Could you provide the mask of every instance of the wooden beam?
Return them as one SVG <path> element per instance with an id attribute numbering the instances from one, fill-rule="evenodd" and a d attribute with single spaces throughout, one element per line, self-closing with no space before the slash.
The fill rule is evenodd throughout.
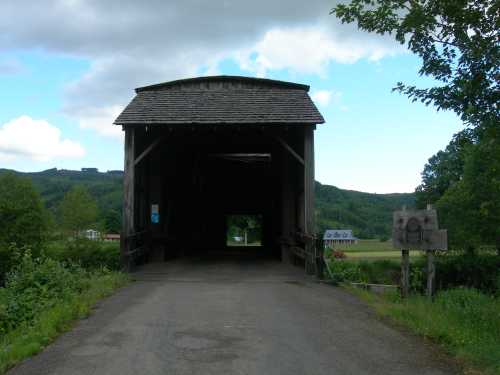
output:
<path id="1" fill-rule="evenodd" d="M 125 128 L 124 157 L 124 169 L 123 192 L 123 215 L 121 239 L 121 251 L 122 265 L 127 270 L 131 267 L 129 253 L 131 249 L 131 242 L 129 236 L 134 233 L 135 226 L 134 219 L 134 215 L 135 181 L 135 170 L 134 166 L 135 146 L 135 129 L 131 128 Z"/>
<path id="2" fill-rule="evenodd" d="M 304 188 L 305 194 L 304 198 L 305 210 L 305 233 L 313 237 L 315 228 L 314 217 L 314 183 L 315 179 L 314 172 L 314 130 L 311 128 L 305 128 L 304 133 Z"/>
<path id="3" fill-rule="evenodd" d="M 165 140 L 166 136 L 162 136 L 154 141 L 137 157 L 134 162 L 134 166 L 136 166 L 152 151 L 162 142 Z"/>
<path id="4" fill-rule="evenodd" d="M 306 272 L 313 273 L 316 271 L 315 246 L 314 238 L 315 234 L 314 211 L 314 130 L 310 127 L 305 127 L 303 140 L 304 140 L 304 211 L 304 230 L 306 239 L 305 242 L 306 252 L 308 256 L 306 260 Z"/>
<path id="5" fill-rule="evenodd" d="M 303 165 L 305 164 L 304 161 L 304 160 L 292 147 L 287 144 L 285 140 L 278 136 L 275 136 L 276 140 L 293 156 Z"/>

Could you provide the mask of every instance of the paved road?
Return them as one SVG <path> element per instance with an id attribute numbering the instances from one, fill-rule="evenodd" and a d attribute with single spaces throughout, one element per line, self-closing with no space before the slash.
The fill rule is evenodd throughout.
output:
<path id="1" fill-rule="evenodd" d="M 137 281 L 101 303 L 91 317 L 78 323 L 74 330 L 62 336 L 42 353 L 13 369 L 8 375 L 69 374 L 73 375 L 184 374 L 260 374 L 312 375 L 317 374 L 339 375 L 388 374 L 456 374 L 448 362 L 440 360 L 420 339 L 402 333 L 379 320 L 367 306 L 341 289 L 313 282 L 297 268 L 270 261 L 220 261 L 214 262 L 185 260 L 164 264 L 152 264 L 136 273 Z"/>

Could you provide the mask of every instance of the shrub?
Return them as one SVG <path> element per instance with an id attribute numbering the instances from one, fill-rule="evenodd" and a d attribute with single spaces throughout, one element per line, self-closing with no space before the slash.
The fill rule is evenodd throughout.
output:
<path id="1" fill-rule="evenodd" d="M 18 264 L 7 274 L 5 286 L 2 290 L 0 298 L 0 331 L 5 332 L 15 328 L 19 325 L 32 322 L 39 313 L 57 304 L 59 300 L 64 300 L 80 292 L 87 287 L 88 279 L 87 273 L 79 266 L 64 264 L 43 256 L 34 259 L 28 250 L 22 256 Z"/>
<path id="2" fill-rule="evenodd" d="M 450 255 L 444 254 L 436 257 L 436 285 L 438 289 L 448 289 L 459 286 L 478 289 L 487 294 L 500 294 L 500 257 L 492 254 L 466 254 Z"/>
<path id="3" fill-rule="evenodd" d="M 47 255 L 52 258 L 61 261 L 76 263 L 87 269 L 98 269 L 104 267 L 111 270 L 116 270 L 120 269 L 120 251 L 117 243 L 108 243 L 89 240 L 85 238 L 78 238 L 78 239 L 52 243 L 47 250 Z"/>
<path id="4" fill-rule="evenodd" d="M 354 282 L 358 282 L 362 281 L 360 269 L 358 264 L 354 262 L 349 262 L 341 260 L 333 260 L 329 262 L 328 267 L 331 273 L 330 277 L 334 282 L 338 283 L 348 281 Z"/>
<path id="5" fill-rule="evenodd" d="M 377 284 L 399 284 L 401 271 L 400 270 L 400 264 L 398 261 L 388 260 L 377 260 L 373 261 L 360 261 L 359 264 L 360 271 L 365 282 Z"/>

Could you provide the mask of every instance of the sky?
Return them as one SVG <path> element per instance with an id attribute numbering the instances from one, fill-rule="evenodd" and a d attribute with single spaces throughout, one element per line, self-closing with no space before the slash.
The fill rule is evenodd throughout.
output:
<path id="1" fill-rule="evenodd" d="M 355 25 L 344 25 L 328 13 L 336 0 L 290 0 L 286 2 L 271 0 L 236 1 L 92 0 L 1 0 L 0 5 L 0 167 L 24 171 L 39 171 L 51 168 L 77 169 L 96 166 L 101 171 L 123 169 L 123 134 L 120 127 L 112 125 L 115 118 L 134 95 L 134 87 L 183 78 L 208 75 L 239 75 L 285 80 L 310 85 L 310 94 L 327 123 L 317 126 L 315 135 L 316 179 L 322 183 L 346 189 L 377 193 L 412 192 L 420 182 L 420 174 L 428 158 L 447 145 L 453 134 L 464 128 L 461 122 L 452 112 L 437 112 L 433 107 L 411 102 L 408 98 L 391 90 L 398 81 L 426 88 L 434 84 L 433 80 L 418 75 L 420 60 L 388 36 L 380 36 L 359 31 Z"/>

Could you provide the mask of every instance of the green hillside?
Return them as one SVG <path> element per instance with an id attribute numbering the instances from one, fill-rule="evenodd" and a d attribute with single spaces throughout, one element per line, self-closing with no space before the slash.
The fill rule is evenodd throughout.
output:
<path id="1" fill-rule="evenodd" d="M 345 229 L 353 229 L 356 236 L 363 238 L 385 237 L 389 236 L 392 222 L 392 212 L 404 205 L 412 208 L 415 199 L 413 193 L 395 194 L 373 194 L 340 189 L 333 186 L 320 184 L 316 182 L 316 208 L 318 231 L 322 233 L 326 228 Z M 70 190 L 73 185 L 80 184 L 85 185 L 97 201 L 101 218 L 108 230 L 117 231 L 120 227 L 123 172 L 115 171 L 106 173 L 96 172 L 86 172 L 66 170 L 58 170 L 54 168 L 46 171 L 29 173 L 14 172 L 31 178 L 35 186 L 39 191 L 47 208 L 56 215 L 59 203 L 66 192 Z M 8 171 L 0 168 L 0 173 Z"/>
<path id="2" fill-rule="evenodd" d="M 121 226 L 122 194 L 122 185 L 123 171 L 113 171 L 109 173 L 91 172 L 85 172 L 69 170 L 58 170 L 55 168 L 40 172 L 21 173 L 23 172 L 9 171 L 23 176 L 31 178 L 34 185 L 40 193 L 45 205 L 57 219 L 57 209 L 65 193 L 69 191 L 72 186 L 79 184 L 85 186 L 96 200 L 100 211 L 100 219 L 108 231 L 115 232 L 119 231 Z M 4 169 L 0 169 L 0 174 L 9 170 Z"/>
<path id="3" fill-rule="evenodd" d="M 323 185 L 316 181 L 316 215 L 318 231 L 322 234 L 325 229 L 331 228 L 336 229 L 353 229 L 354 235 L 360 238 L 389 237 L 391 232 L 393 211 L 399 209 L 405 204 L 408 208 L 414 207 L 415 197 L 413 193 L 375 194 L 348 190 L 344 190 L 328 185 Z"/>

